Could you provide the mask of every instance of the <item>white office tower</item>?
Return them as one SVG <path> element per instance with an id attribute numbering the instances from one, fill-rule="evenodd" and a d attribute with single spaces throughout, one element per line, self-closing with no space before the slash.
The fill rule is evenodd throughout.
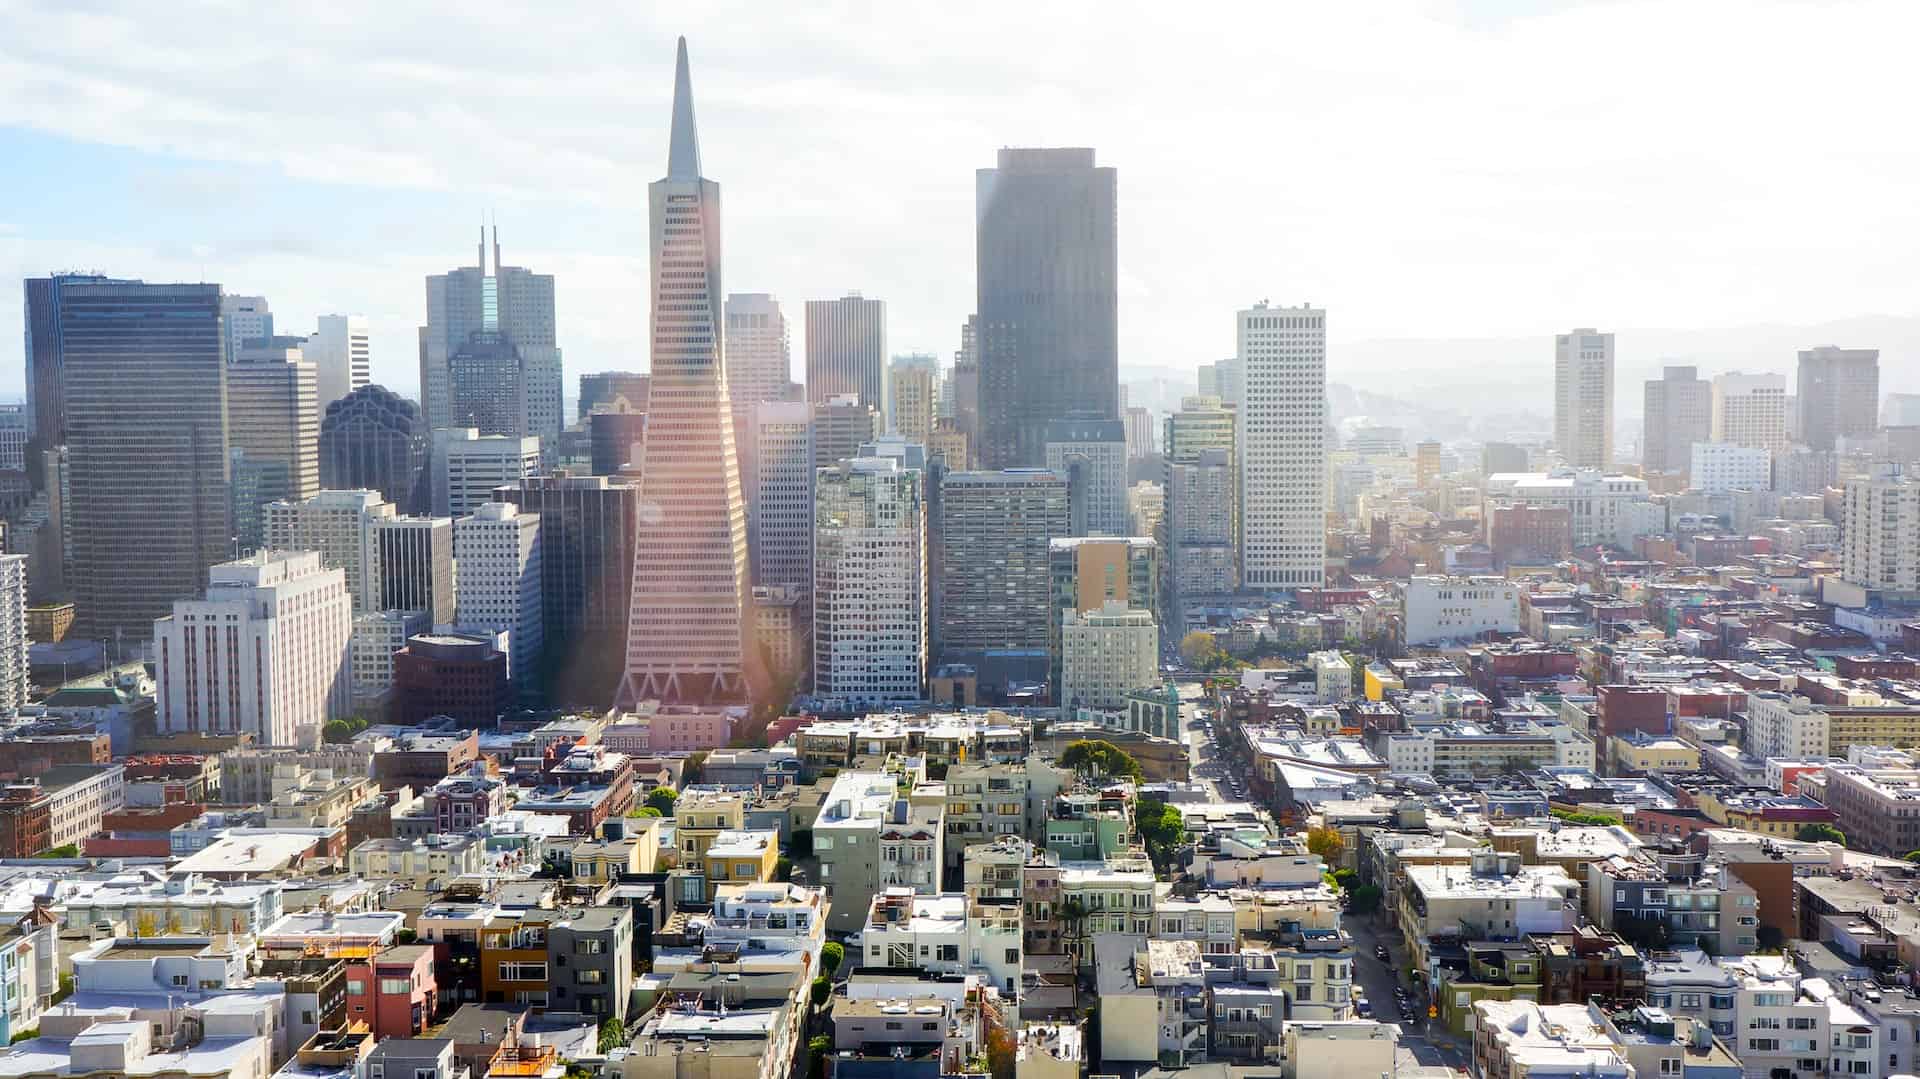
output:
<path id="1" fill-rule="evenodd" d="M 616 706 L 629 709 L 650 698 L 673 704 L 747 704 L 746 668 L 750 594 L 746 516 L 737 460 L 732 409 L 725 380 L 720 187 L 702 176 L 684 37 L 678 47 L 667 177 L 649 185 L 651 277 L 653 283 L 650 397 L 624 673 L 616 693 Z"/>
<path id="2" fill-rule="evenodd" d="M 806 392 L 808 400 L 821 403 L 841 394 L 857 394 L 860 404 L 882 413 L 888 408 L 887 384 L 886 306 L 884 301 L 866 299 L 855 291 L 837 300 L 806 302 Z"/>
<path id="3" fill-rule="evenodd" d="M 316 331 L 303 346 L 305 358 L 317 367 L 319 408 L 323 414 L 329 403 L 371 383 L 369 322 L 364 315 L 319 315 Z"/>
<path id="4" fill-rule="evenodd" d="M 535 668 L 543 649 L 543 615 L 541 581 L 541 517 L 534 513 L 522 513 L 513 502 L 486 502 L 454 522 L 456 621 L 462 628 L 483 627 L 494 632 L 509 632 L 509 678 L 524 695 L 535 689 Z"/>
<path id="5" fill-rule="evenodd" d="M 351 706 L 349 648 L 353 617 L 342 570 L 324 568 L 317 553 L 309 551 L 267 551 L 211 567 L 204 599 L 174 601 L 172 615 L 154 621 L 158 723 L 162 732 L 251 733 L 259 744 L 273 746 L 315 745 L 324 722 L 346 715 Z"/>
<path id="6" fill-rule="evenodd" d="M 1236 430 L 1241 496 L 1239 508 L 1241 577 L 1243 585 L 1264 589 L 1318 588 L 1324 580 L 1326 504 L 1325 311 L 1309 306 L 1269 307 L 1265 302 L 1238 313 L 1238 348 L 1245 384 Z"/>
<path id="7" fill-rule="evenodd" d="M 755 423 L 756 455 L 759 462 L 757 485 L 751 504 L 753 541 L 752 582 L 760 586 L 783 586 L 804 591 L 811 587 L 812 563 L 814 452 L 812 442 L 812 406 L 806 401 L 777 401 L 757 405 Z"/>
<path id="8" fill-rule="evenodd" d="M 1129 606 L 1125 601 L 1108 599 L 1099 610 L 1076 612 L 1069 609 L 1062 613 L 1062 663 L 1060 696 L 1063 717 L 1071 717 L 1075 708 L 1106 710 L 1124 708 L 1128 692 L 1157 685 L 1159 631 L 1151 610 Z"/>
<path id="9" fill-rule="evenodd" d="M 495 487 L 519 485 L 521 479 L 541 473 L 540 439 L 531 436 L 481 435 L 476 428 L 452 428 L 433 431 L 431 504 L 433 516 L 464 516 L 491 499 Z"/>
<path id="10" fill-rule="evenodd" d="M 264 508 L 266 548 L 277 550 L 309 550 L 319 552 L 324 567 L 342 569 L 356 611 L 378 610 L 379 587 L 377 549 L 373 533 L 378 522 L 396 517 L 396 508 L 373 490 L 345 491 L 322 491 L 306 500 L 274 502 Z"/>
<path id="11" fill-rule="evenodd" d="M 220 317 L 222 325 L 224 356 L 229 365 L 236 361 L 241 351 L 249 342 L 273 337 L 273 319 L 268 302 L 264 296 L 243 296 L 226 294 L 220 297 Z"/>
<path id="12" fill-rule="evenodd" d="M 28 583 L 28 556 L 23 554 L 0 555 L 0 716 L 12 716 L 26 703 L 29 684 L 29 645 L 27 629 Z"/>
<path id="13" fill-rule="evenodd" d="M 1771 455 L 1768 450 L 1720 442 L 1694 442 L 1691 447 L 1689 477 L 1692 488 L 1708 494 L 1725 494 L 1735 490 L 1765 491 L 1771 488 Z"/>
<path id="14" fill-rule="evenodd" d="M 814 692 L 861 709 L 924 698 L 928 643 L 928 598 L 924 474 L 894 458 L 860 457 L 820 470 L 816 480 L 813 607 Z"/>
<path id="15" fill-rule="evenodd" d="M 1842 519 L 1843 579 L 1866 590 L 1920 595 L 1920 481 L 1901 475 L 1896 465 L 1878 464 L 1874 476 L 1849 480 L 1844 487 L 1844 514 Z"/>
<path id="16" fill-rule="evenodd" d="M 725 342 L 726 378 L 730 398 L 735 407 L 752 405 L 784 398 L 791 383 L 790 331 L 779 303 L 770 293 L 737 293 L 727 296 L 724 309 L 726 326 Z"/>
<path id="17" fill-rule="evenodd" d="M 1788 444 L 1787 399 L 1784 375 L 1730 371 L 1717 376 L 1713 379 L 1711 441 L 1776 452 L 1784 450 Z"/>
<path id="18" fill-rule="evenodd" d="M 1131 534 L 1127 503 L 1128 458 L 1125 425 L 1120 419 L 1071 417 L 1047 421 L 1045 432 L 1045 467 L 1068 476 L 1071 502 L 1073 536 L 1118 536 Z"/>
<path id="19" fill-rule="evenodd" d="M 1556 449 L 1569 467 L 1607 470 L 1611 467 L 1613 454 L 1614 384 L 1615 360 L 1614 335 L 1591 328 L 1579 328 L 1556 337 L 1554 438 Z"/>

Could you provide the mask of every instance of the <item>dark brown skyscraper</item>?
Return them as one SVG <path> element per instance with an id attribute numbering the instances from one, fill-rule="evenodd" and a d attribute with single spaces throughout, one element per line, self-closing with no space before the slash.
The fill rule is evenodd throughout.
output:
<path id="1" fill-rule="evenodd" d="M 980 434 L 976 452 L 983 469 L 1043 466 L 1047 422 L 1077 413 L 1118 419 L 1116 170 L 1097 166 L 1093 149 L 1000 149 L 996 168 L 978 169 L 976 181 L 978 337 Z"/>

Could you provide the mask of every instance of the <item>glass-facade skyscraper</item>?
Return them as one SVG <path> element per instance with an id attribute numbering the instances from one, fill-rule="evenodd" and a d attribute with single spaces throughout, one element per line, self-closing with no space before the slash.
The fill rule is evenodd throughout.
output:
<path id="1" fill-rule="evenodd" d="M 982 469 L 1043 466 L 1047 423 L 1076 413 L 1118 419 L 1116 169 L 1096 166 L 1093 149 L 1000 149 L 996 168 L 979 169 L 976 176 L 977 340 L 980 428 L 975 450 Z"/>

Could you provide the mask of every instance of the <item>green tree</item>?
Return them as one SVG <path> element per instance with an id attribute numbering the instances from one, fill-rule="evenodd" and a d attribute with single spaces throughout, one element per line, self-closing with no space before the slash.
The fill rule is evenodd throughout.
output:
<path id="1" fill-rule="evenodd" d="M 1345 846 L 1344 839 L 1336 829 L 1323 827 L 1315 827 L 1308 830 L 1306 844 L 1310 852 L 1321 857 L 1323 861 L 1329 865 L 1336 863 L 1343 854 Z"/>
<path id="2" fill-rule="evenodd" d="M 825 1004 L 831 993 L 831 983 L 828 977 L 823 974 L 815 978 L 811 984 L 810 999 L 815 1008 Z"/>
<path id="3" fill-rule="evenodd" d="M 1904 860 L 1915 863 L 1920 863 L 1920 850 L 1909 851 L 1904 857 Z"/>
<path id="4" fill-rule="evenodd" d="M 1551 816 L 1571 824 L 1604 827 L 1622 825 L 1622 819 L 1617 816 L 1595 813 L 1586 813 L 1561 809 L 1550 809 Z"/>
<path id="5" fill-rule="evenodd" d="M 1352 909 L 1355 913 L 1368 914 L 1378 910 L 1382 900 L 1382 890 L 1377 884 L 1359 884 L 1349 892 Z"/>
<path id="6" fill-rule="evenodd" d="M 821 958 L 821 967 L 828 976 L 834 975 L 845 960 L 845 950 L 843 945 L 837 942 L 828 942 L 823 947 Z"/>
<path id="7" fill-rule="evenodd" d="M 790 882 L 793 865 L 791 857 L 781 855 L 776 860 L 774 871 L 774 880 L 781 882 Z"/>
<path id="8" fill-rule="evenodd" d="M 1796 832 L 1796 839 L 1802 842 L 1830 842 L 1844 846 L 1846 842 L 1845 834 L 1833 825 L 1821 822 L 1803 824 Z"/>
<path id="9" fill-rule="evenodd" d="M 616 1016 L 609 1016 L 599 1025 L 598 1040 L 598 1050 L 602 1054 L 627 1044 L 627 1036 L 622 1019 Z"/>
<path id="10" fill-rule="evenodd" d="M 1133 779 L 1137 782 L 1143 778 L 1143 771 L 1136 759 L 1108 741 L 1083 739 L 1069 743 L 1062 752 L 1059 761 L 1060 766 L 1083 773 Z"/>
<path id="11" fill-rule="evenodd" d="M 808 1043 L 808 1066 L 810 1079 L 824 1079 L 825 1059 L 832 1047 L 832 1038 L 823 1034 L 812 1037 Z"/>
<path id="12" fill-rule="evenodd" d="M 1345 890 L 1351 890 L 1356 886 L 1358 875 L 1356 870 L 1349 868 L 1341 868 L 1333 871 L 1332 876 L 1336 887 Z"/>
<path id="13" fill-rule="evenodd" d="M 679 793 L 671 787 L 662 785 L 655 788 L 649 792 L 644 802 L 646 806 L 654 808 L 664 817 L 672 817 Z"/>
<path id="14" fill-rule="evenodd" d="M 692 752 L 687 759 L 684 765 L 682 773 L 682 786 L 695 784 L 701 781 L 704 771 L 704 766 L 708 758 L 708 753 L 704 750 Z"/>
<path id="15" fill-rule="evenodd" d="M 641 806 L 629 811 L 628 816 L 636 818 L 660 818 L 664 816 L 659 809 L 652 806 Z"/>
<path id="16" fill-rule="evenodd" d="M 1135 817 L 1136 829 L 1157 867 L 1171 867 L 1174 855 L 1185 840 L 1184 818 L 1176 809 L 1156 799 L 1146 799 L 1137 804 Z"/>
<path id="17" fill-rule="evenodd" d="M 76 858 L 80 856 L 80 848 L 76 845 L 71 843 L 51 848 L 36 855 L 33 857 L 45 859 L 61 859 Z"/>

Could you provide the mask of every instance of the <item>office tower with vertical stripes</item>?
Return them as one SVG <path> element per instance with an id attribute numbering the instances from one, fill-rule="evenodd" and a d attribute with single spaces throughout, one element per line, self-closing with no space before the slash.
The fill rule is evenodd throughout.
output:
<path id="1" fill-rule="evenodd" d="M 1644 387 L 1644 423 L 1641 450 L 1643 475 L 1650 477 L 1660 473 L 1687 474 L 1690 468 L 1692 444 L 1712 440 L 1713 384 L 1699 378 L 1695 366 L 1666 366 L 1660 379 L 1646 381 Z"/>
<path id="2" fill-rule="evenodd" d="M 556 334 L 554 277 L 503 264 L 497 228 L 492 231 L 492 261 L 489 267 L 487 235 L 482 229 L 477 265 L 426 278 L 428 322 L 419 332 L 420 379 L 423 411 L 430 430 L 469 425 L 457 413 L 462 398 L 499 392 L 496 387 L 471 385 L 476 380 L 490 383 L 502 377 L 497 367 L 488 365 L 456 372 L 454 361 L 477 335 L 499 335 L 474 342 L 474 348 L 502 348 L 512 354 L 515 375 L 507 391 L 515 403 L 514 429 L 492 432 L 541 438 L 542 452 L 552 459 L 562 424 L 562 364 Z"/>
<path id="3" fill-rule="evenodd" d="M 649 185 L 652 300 L 651 380 L 641 488 L 641 521 L 634 560 L 625 672 L 614 698 L 616 707 L 629 708 L 651 698 L 667 703 L 744 704 L 748 701 L 746 640 L 750 597 L 745 516 L 725 369 L 720 187 L 702 176 L 685 40 L 678 43 L 667 176 Z"/>
<path id="4" fill-rule="evenodd" d="M 226 559 L 231 549 L 228 442 L 228 387 L 221 318 L 221 290 L 217 284 L 148 284 L 136 282 L 75 282 L 60 289 L 58 340 L 61 396 L 70 465 L 70 497 L 65 508 L 72 543 L 71 578 L 82 633 L 96 638 L 117 635 L 134 642 L 150 638 L 154 619 L 168 615 L 176 599 L 201 593 L 207 568 Z"/>
<path id="5" fill-rule="evenodd" d="M 315 365 L 318 382 L 319 406 L 323 411 L 332 403 L 371 383 L 371 358 L 369 324 L 366 316 L 332 314 L 319 316 L 315 333 L 308 338 L 303 348 L 305 358 Z"/>
<path id="6" fill-rule="evenodd" d="M 861 403 L 883 413 L 886 407 L 888 363 L 885 301 L 866 299 L 856 291 L 836 300 L 806 302 L 806 399 L 818 403 L 845 394 L 857 394 Z"/>

